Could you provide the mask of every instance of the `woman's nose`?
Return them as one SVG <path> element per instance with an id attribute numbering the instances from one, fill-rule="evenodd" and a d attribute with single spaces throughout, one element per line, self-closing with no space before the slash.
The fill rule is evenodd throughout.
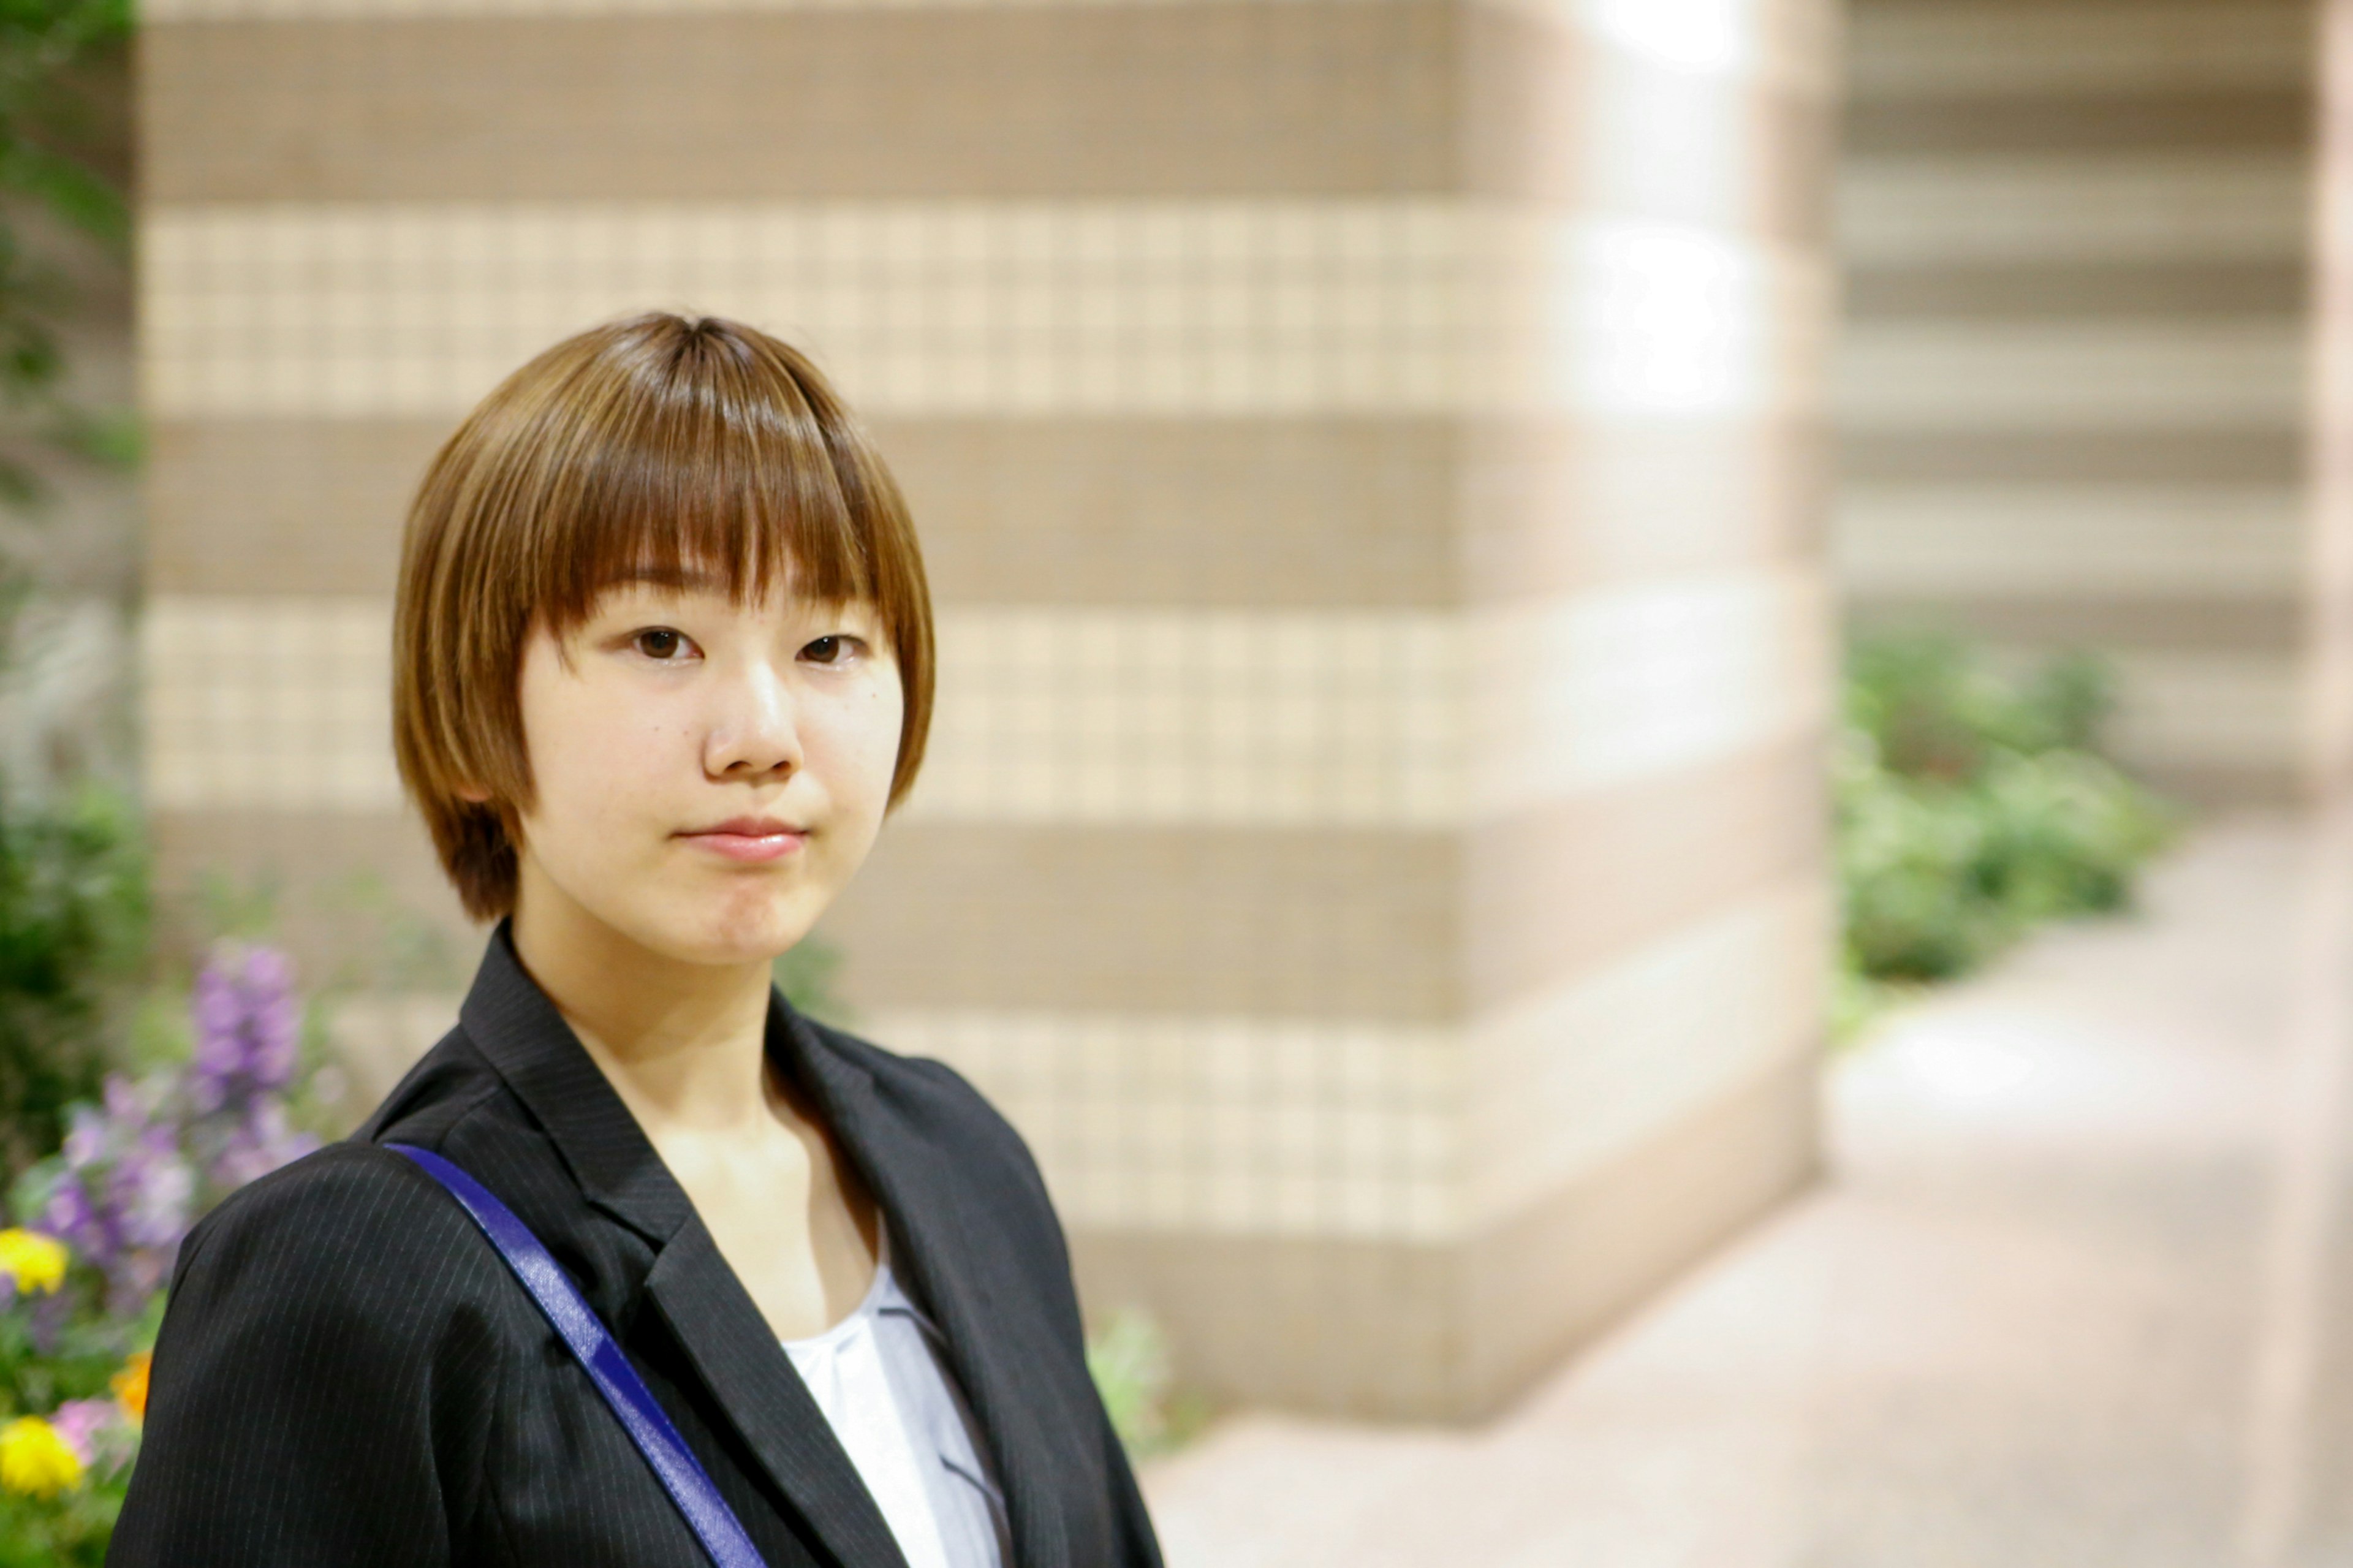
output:
<path id="1" fill-rule="evenodd" d="M 705 743 L 705 770 L 716 777 L 792 773 L 801 764 L 801 748 L 793 693 L 787 681 L 770 667 L 760 663 L 717 689 Z"/>

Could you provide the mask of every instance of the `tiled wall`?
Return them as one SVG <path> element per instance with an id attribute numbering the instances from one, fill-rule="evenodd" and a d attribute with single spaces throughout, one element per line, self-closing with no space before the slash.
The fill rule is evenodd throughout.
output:
<path id="1" fill-rule="evenodd" d="M 1071 1231 L 1091 1304 L 1141 1300 L 1169 1324 L 1187 1379 L 1217 1394 L 1398 1414 L 1482 1410 L 1806 1174 L 1824 931 L 1820 779 L 1831 618 L 1820 557 L 1833 9 L 1823 0 L 1176 0 L 821 5 L 158 0 L 144 37 L 143 386 L 154 426 L 146 660 L 150 793 L 170 876 L 277 867 L 300 893 L 365 865 L 417 905 L 450 910 L 398 799 L 384 735 L 387 600 L 405 493 L 446 427 L 506 369 L 566 330 L 648 304 L 736 313 L 807 345 L 870 416 L 915 506 L 941 605 L 941 708 L 924 778 L 825 928 L 868 1033 L 969 1071 L 1032 1139 Z M 435 1023 L 429 998 L 353 1008 L 346 1035 L 381 1076 Z"/>
<path id="2" fill-rule="evenodd" d="M 2306 437 L 2315 8 L 2306 0 L 1858 0 L 1852 12 L 1852 79 L 1839 209 L 1849 324 L 1840 372 L 1843 478 L 1833 553 L 1862 624 L 1954 628 L 2020 652 L 2084 645 L 2108 654 L 2124 679 L 2116 748 L 2158 781 L 2207 803 L 2287 797 L 2311 767 Z"/>

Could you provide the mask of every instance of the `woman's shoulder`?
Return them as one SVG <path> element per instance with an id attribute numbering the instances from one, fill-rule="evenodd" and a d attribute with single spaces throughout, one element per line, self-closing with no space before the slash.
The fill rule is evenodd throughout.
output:
<path id="1" fill-rule="evenodd" d="M 174 1299 L 195 1287 L 256 1292 L 287 1301 L 372 1296 L 380 1288 L 395 1286 L 411 1296 L 437 1282 L 457 1284 L 448 1260 L 462 1255 L 471 1222 L 439 1185 L 405 1156 L 373 1142 L 346 1141 L 320 1149 L 235 1191 L 192 1228 L 174 1264 Z"/>

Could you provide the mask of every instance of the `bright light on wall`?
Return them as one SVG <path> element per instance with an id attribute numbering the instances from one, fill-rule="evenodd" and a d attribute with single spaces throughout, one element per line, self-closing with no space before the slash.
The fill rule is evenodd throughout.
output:
<path id="1" fill-rule="evenodd" d="M 1579 10 L 1587 28 L 1625 49 L 1680 69 L 1732 73 L 1748 68 L 1758 55 L 1757 15 L 1760 0 L 1581 0 Z"/>

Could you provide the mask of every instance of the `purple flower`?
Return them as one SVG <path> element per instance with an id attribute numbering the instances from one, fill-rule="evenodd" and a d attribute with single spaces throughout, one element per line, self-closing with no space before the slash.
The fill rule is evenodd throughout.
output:
<path id="1" fill-rule="evenodd" d="M 221 1142 L 209 1168 L 213 1179 L 221 1188 L 231 1189 L 268 1173 L 321 1146 L 317 1135 L 290 1128 L 283 1106 L 274 1100 L 257 1103 L 241 1121 L 235 1124 Z"/>
<path id="2" fill-rule="evenodd" d="M 189 1221 L 196 1186 L 168 1112 L 174 1085 L 161 1077 L 140 1082 L 116 1073 L 107 1077 L 103 1107 L 75 1106 L 58 1169 L 42 1210 L 42 1225 L 108 1276 L 111 1300 L 118 1309 L 133 1310 L 164 1281 Z"/>
<path id="3" fill-rule="evenodd" d="M 283 952 L 270 946 L 221 942 L 196 979 L 192 1008 L 196 1037 L 186 1083 L 191 1110 L 201 1116 L 221 1111 L 244 1112 L 263 1097 L 280 1091 L 292 1080 L 299 1064 L 300 1008 L 294 995 L 292 964 Z"/>

